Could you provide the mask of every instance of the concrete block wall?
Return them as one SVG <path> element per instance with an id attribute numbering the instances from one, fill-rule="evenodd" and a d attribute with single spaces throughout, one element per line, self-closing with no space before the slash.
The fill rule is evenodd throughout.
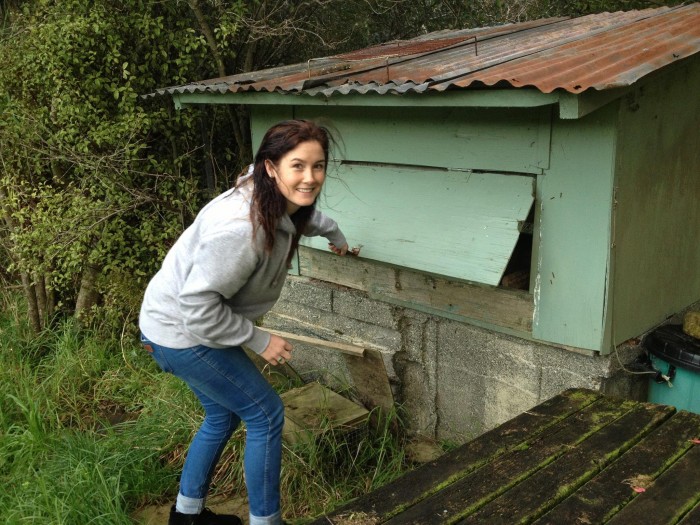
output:
<path id="1" fill-rule="evenodd" d="M 621 370 L 619 362 L 628 363 L 642 350 L 633 345 L 624 348 L 620 357 L 576 352 L 510 336 L 467 324 L 430 315 L 369 298 L 365 293 L 325 282 L 290 276 L 278 304 L 263 320 L 263 326 L 324 339 L 357 344 L 380 351 L 395 400 L 400 405 L 409 431 L 429 437 L 462 442 L 488 430 L 568 388 L 581 387 L 598 390 L 617 396 L 644 400 L 647 377 L 631 375 Z M 336 390 L 351 393 L 357 379 L 348 371 L 342 354 L 337 351 L 295 343 L 291 365 L 305 381 L 319 380 Z"/>

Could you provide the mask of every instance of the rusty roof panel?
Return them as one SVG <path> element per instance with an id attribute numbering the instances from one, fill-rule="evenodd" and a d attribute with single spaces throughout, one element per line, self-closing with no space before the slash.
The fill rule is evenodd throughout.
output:
<path id="1" fill-rule="evenodd" d="M 531 21 L 517 24 L 506 24 L 501 26 L 453 31 L 443 31 L 429 34 L 406 41 L 394 41 L 359 50 L 334 56 L 342 60 L 357 60 L 382 57 L 404 56 L 414 54 L 421 54 L 447 48 L 466 41 L 481 40 L 520 31 L 532 27 L 542 26 L 557 21 L 566 20 L 566 18 L 554 18 Z"/>
<path id="2" fill-rule="evenodd" d="M 630 85 L 645 75 L 664 66 L 700 51 L 700 4 L 694 4 L 695 8 L 681 16 L 650 17 L 619 27 L 612 31 L 601 32 L 592 37 L 576 39 L 559 46 L 509 62 L 500 64 L 480 73 L 469 73 L 442 86 L 432 86 L 436 89 L 445 89 L 449 87 L 466 87 L 476 82 L 492 86 L 504 80 L 514 87 L 533 86 L 546 94 L 560 87 L 575 94 L 590 88 L 601 90 Z"/>
<path id="3" fill-rule="evenodd" d="M 589 89 L 603 90 L 630 85 L 648 73 L 700 52 L 700 2 L 685 6 L 599 14 L 570 19 L 555 18 L 485 28 L 436 32 L 406 41 L 396 41 L 335 56 L 312 59 L 307 62 L 162 89 L 157 93 L 234 92 L 274 92 L 328 97 L 353 93 L 397 94 L 490 86 L 514 88 L 530 86 L 548 94 L 559 88 L 576 94 Z"/>

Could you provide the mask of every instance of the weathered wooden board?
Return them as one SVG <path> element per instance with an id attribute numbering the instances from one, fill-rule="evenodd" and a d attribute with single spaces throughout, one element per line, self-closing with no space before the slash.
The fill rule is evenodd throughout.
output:
<path id="1" fill-rule="evenodd" d="M 537 340 L 548 341 L 577 348 L 609 352 L 611 346 L 604 344 L 607 309 L 611 303 L 607 295 L 612 288 L 610 277 L 611 238 L 617 113 L 614 108 L 605 107 L 582 119 L 574 121 L 555 121 L 552 128 L 552 142 L 550 168 L 537 182 L 537 203 L 539 214 L 538 276 L 534 292 L 535 311 L 532 334 Z"/>
<path id="2" fill-rule="evenodd" d="M 286 339 L 323 347 L 331 348 L 350 355 L 362 357 L 365 353 L 365 349 L 356 345 L 351 345 L 351 344 L 328 341 L 319 338 L 307 336 L 266 328 L 266 331 L 270 333 Z"/>
<path id="3" fill-rule="evenodd" d="M 529 523 L 549 510 L 595 475 L 644 436 L 649 430 L 657 427 L 673 413 L 673 408 L 653 405 L 636 405 L 632 411 L 594 433 L 584 441 L 573 447 L 562 456 L 509 490 L 505 494 L 489 503 L 460 522 L 461 525 L 470 525 L 487 523 L 495 525 L 509 525 L 513 523 Z"/>
<path id="4" fill-rule="evenodd" d="M 696 525 L 700 523 L 700 503 L 693 508 L 689 510 L 689 511 L 678 523 L 678 525 Z"/>
<path id="5" fill-rule="evenodd" d="M 534 523 L 538 525 L 585 524 L 624 525 L 628 524 L 689 525 L 700 523 L 700 449 L 700 415 L 687 412 L 675 413 L 674 407 L 602 397 L 589 390 L 570 390 L 494 429 L 484 435 L 315 521 L 312 525 L 347 525 L 351 523 L 379 525 L 490 524 Z"/>
<path id="6" fill-rule="evenodd" d="M 341 139 L 339 157 L 354 161 L 383 162 L 442 167 L 499 170 L 513 172 L 540 173 L 549 163 L 551 111 L 548 107 L 526 108 L 387 107 L 360 108 L 354 107 L 317 108 L 302 106 L 295 108 L 295 118 L 327 117 L 338 131 Z"/>
<path id="7" fill-rule="evenodd" d="M 318 208 L 339 221 L 346 236 L 353 245 L 362 244 L 362 257 L 432 273 L 485 284 L 498 285 L 520 234 L 518 225 L 527 218 L 534 199 L 534 178 L 530 176 L 439 171 L 433 169 L 403 168 L 392 165 L 343 165 L 338 167 L 338 176 L 327 179 Z M 302 238 L 303 244 L 325 250 L 328 243 L 323 237 Z"/>
<path id="8" fill-rule="evenodd" d="M 695 446 L 660 476 L 657 482 L 653 484 L 626 506 L 607 523 L 611 525 L 621 525 L 641 523 L 646 523 L 658 525 L 673 524 L 677 523 L 678 519 L 696 506 L 700 500 L 700 453 L 700 447 Z"/>
<path id="9" fill-rule="evenodd" d="M 285 408 L 285 422 L 283 432 L 283 438 L 289 443 L 309 443 L 322 433 L 331 429 L 339 431 L 346 431 L 361 427 L 368 419 L 368 410 L 348 400 L 317 382 L 312 382 L 298 388 L 287 391 L 281 395 Z"/>
<path id="10" fill-rule="evenodd" d="M 670 314 L 680 311 L 700 298 L 700 208 L 697 201 L 700 194 L 700 163 L 698 130 L 700 126 L 700 99 L 697 95 L 700 77 L 696 56 L 693 67 L 679 67 L 655 81 L 645 84 L 643 100 L 631 112 L 625 103 L 619 114 L 618 132 L 616 136 L 616 201 L 614 226 L 615 260 L 611 305 L 615 310 L 615 336 L 618 344 L 663 322 Z"/>
<path id="11" fill-rule="evenodd" d="M 450 485 L 430 497 L 424 499 L 385 523 L 393 525 L 415 525 L 453 523 L 461 517 L 470 515 L 520 482 L 551 463 L 585 440 L 600 429 L 628 413 L 635 404 L 616 400 L 603 398 L 563 421 L 544 435 L 527 441 L 521 445 Z"/>
<path id="12" fill-rule="evenodd" d="M 629 450 L 618 460 L 537 521 L 535 525 L 560 525 L 564 523 L 572 525 L 587 525 L 606 521 L 610 510 L 627 503 L 637 495 L 633 490 L 635 486 L 646 488 L 668 465 L 669 458 L 676 458 L 685 453 L 693 445 L 690 440 L 700 435 L 700 418 L 687 412 L 677 413 L 662 426 L 656 429 Z"/>
<path id="13" fill-rule="evenodd" d="M 523 413 L 495 429 L 484 434 L 463 446 L 428 463 L 415 470 L 359 499 L 346 504 L 332 513 L 313 522 L 316 525 L 327 525 L 344 522 L 347 516 L 354 514 L 367 515 L 376 517 L 377 523 L 381 523 L 413 504 L 432 495 L 483 466 L 486 462 L 502 456 L 545 433 L 550 434 L 571 417 L 596 403 L 600 398 L 597 393 L 570 390 L 542 404 L 530 411 Z"/>
<path id="14" fill-rule="evenodd" d="M 394 409 L 394 400 L 388 376 L 381 352 L 375 349 L 367 348 L 356 345 L 332 341 L 310 336 L 276 330 L 265 327 L 266 331 L 284 338 L 306 345 L 310 345 L 337 350 L 342 353 L 347 370 L 352 380 L 353 388 L 359 402 L 369 409 L 379 408 L 387 415 Z M 280 369 L 293 370 L 288 362 Z"/>
<path id="15" fill-rule="evenodd" d="M 468 320 L 489 327 L 497 326 L 527 336 L 531 330 L 534 306 L 531 295 L 525 292 L 495 288 L 445 279 L 363 259 L 363 252 L 357 257 L 340 257 L 318 250 L 299 247 L 299 267 L 301 275 L 320 279 L 367 292 L 373 298 L 422 311 L 455 319 Z"/>
<path id="16" fill-rule="evenodd" d="M 394 407 L 394 400 L 388 376 L 381 352 L 374 349 L 364 349 L 364 355 L 360 356 L 347 354 L 343 356 L 348 371 L 351 377 L 355 393 L 362 404 L 369 409 L 379 408 L 386 414 L 390 414 Z"/>

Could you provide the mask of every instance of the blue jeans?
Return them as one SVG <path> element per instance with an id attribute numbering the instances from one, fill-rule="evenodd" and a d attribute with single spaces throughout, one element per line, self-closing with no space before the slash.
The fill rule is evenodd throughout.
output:
<path id="1" fill-rule="evenodd" d="M 281 400 L 241 347 L 214 349 L 202 345 L 184 349 L 173 349 L 155 344 L 142 335 L 141 341 L 162 369 L 184 380 L 200 401 L 205 411 L 205 418 L 189 448 L 180 481 L 180 494 L 191 500 L 201 500 L 203 506 L 215 467 L 226 444 L 241 420 L 245 422 L 247 431 L 244 459 L 245 478 L 249 501 L 250 523 L 254 525 L 275 525 L 280 523 L 280 480 L 282 436 L 284 421 L 284 408 Z"/>

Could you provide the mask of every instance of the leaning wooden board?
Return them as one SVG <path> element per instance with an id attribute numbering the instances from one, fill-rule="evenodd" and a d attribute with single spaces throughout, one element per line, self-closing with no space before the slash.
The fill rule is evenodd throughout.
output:
<path id="1" fill-rule="evenodd" d="M 335 349 L 347 354 L 362 357 L 365 353 L 365 349 L 359 346 L 345 343 L 334 342 L 328 341 L 313 337 L 270 329 L 266 327 L 266 331 L 270 333 L 286 339 Z"/>
<path id="2" fill-rule="evenodd" d="M 611 523 L 616 524 L 652 524 L 699 523 L 700 509 L 700 430 L 700 415 L 677 411 L 672 407 L 610 398 L 588 390 L 568 390 L 431 462 L 315 520 L 316 525 L 381 524 L 498 524 L 531 523 L 542 525 Z"/>
<path id="3" fill-rule="evenodd" d="M 389 414 L 394 408 L 394 399 L 381 352 L 377 350 L 341 342 L 329 341 L 315 337 L 287 332 L 266 328 L 267 331 L 280 337 L 305 344 L 334 349 L 342 352 L 346 367 L 351 377 L 359 401 L 370 410 L 378 408 Z"/>

